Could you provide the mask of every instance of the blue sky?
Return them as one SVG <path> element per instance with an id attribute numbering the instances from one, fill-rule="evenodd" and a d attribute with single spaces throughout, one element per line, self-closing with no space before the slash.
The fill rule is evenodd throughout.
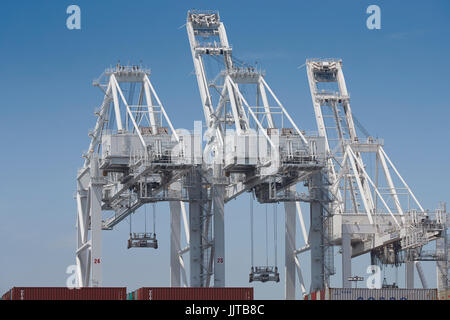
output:
<path id="1" fill-rule="evenodd" d="M 188 9 L 218 9 L 225 24 L 234 55 L 251 63 L 257 61 L 266 71 L 266 79 L 298 125 L 305 130 L 315 130 L 315 122 L 305 69 L 297 69 L 308 57 L 342 57 L 353 111 L 369 132 L 385 139 L 385 149 L 424 206 L 433 210 L 441 200 L 449 200 L 448 188 L 450 151 L 448 147 L 450 108 L 446 94 L 449 89 L 450 3 L 446 1 L 264 1 L 76 1 L 1 1 L 0 8 L 0 88 L 2 151 L 0 162 L 0 271 L 0 293 L 13 286 L 64 286 L 66 267 L 74 263 L 76 206 L 74 200 L 76 169 L 82 165 L 81 153 L 89 147 L 88 130 L 95 126 L 94 108 L 100 105 L 103 94 L 90 84 L 109 66 L 120 62 L 143 63 L 152 69 L 152 81 L 175 127 L 193 129 L 193 120 L 202 120 L 203 116 L 184 23 Z M 125 222 L 104 235 L 104 286 L 125 286 L 132 289 L 142 286 L 169 286 L 168 205 L 160 204 L 157 208 L 157 231 L 160 236 L 160 249 L 156 251 L 130 251 L 125 248 L 129 225 Z M 229 286 L 248 286 L 249 256 L 249 239 L 241 236 L 248 234 L 248 198 L 243 197 L 226 206 L 227 264 L 227 281 Z M 255 285 L 255 298 L 281 299 L 284 291 L 282 281 L 278 284 Z M 82 30 L 67 30 L 66 25 L 66 8 L 72 3 L 81 6 Z M 382 13 L 381 30 L 367 30 L 365 9 L 371 4 L 379 5 Z M 279 265 L 283 270 L 283 215 L 279 214 Z M 355 272 L 363 275 L 369 259 L 366 255 L 355 260 Z M 435 284 L 434 266 L 426 266 L 429 283 Z M 305 261 L 304 277 L 309 278 L 309 262 Z M 340 286 L 340 275 L 336 274 L 332 283 Z M 143 221 L 142 213 L 134 219 Z M 403 268 L 398 276 L 403 282 Z"/>

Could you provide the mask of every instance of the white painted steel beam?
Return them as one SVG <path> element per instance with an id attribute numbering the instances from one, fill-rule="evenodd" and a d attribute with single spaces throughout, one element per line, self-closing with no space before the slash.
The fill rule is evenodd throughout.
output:
<path id="1" fill-rule="evenodd" d="M 295 257 L 294 250 L 295 252 L 296 229 L 296 206 L 295 202 L 284 202 L 285 212 L 285 300 L 295 300 L 295 278 L 296 270 Z M 293 189 L 295 190 L 295 186 Z"/>
<path id="2" fill-rule="evenodd" d="M 181 287 L 181 269 L 179 253 L 181 249 L 181 222 L 180 218 L 181 206 L 180 201 L 169 201 L 170 215 L 170 283 L 171 287 Z"/>

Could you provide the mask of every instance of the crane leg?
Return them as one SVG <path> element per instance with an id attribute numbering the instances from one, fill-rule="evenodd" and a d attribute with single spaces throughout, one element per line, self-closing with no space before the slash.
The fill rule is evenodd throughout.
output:
<path id="1" fill-rule="evenodd" d="M 181 209 L 181 205 L 180 201 L 169 201 L 170 211 L 170 283 L 171 287 L 180 287 L 181 283 L 180 274 L 181 268 L 179 256 L 180 246 L 181 228 L 180 213 Z"/>
<path id="2" fill-rule="evenodd" d="M 285 296 L 286 300 L 295 300 L 295 276 L 296 268 L 294 251 L 295 249 L 296 227 L 296 206 L 295 202 L 284 202 L 285 212 Z"/>

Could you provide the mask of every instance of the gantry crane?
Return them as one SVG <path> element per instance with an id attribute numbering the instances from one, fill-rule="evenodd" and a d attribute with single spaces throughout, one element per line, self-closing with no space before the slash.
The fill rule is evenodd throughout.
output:
<path id="1" fill-rule="evenodd" d="M 365 141 L 357 135 L 348 93 L 342 69 L 342 60 L 332 59 L 312 59 L 306 61 L 307 72 L 319 135 L 326 139 L 327 164 L 332 200 L 330 206 L 333 228 L 332 244 L 342 246 L 342 279 L 344 287 L 351 287 L 348 279 L 351 275 L 351 258 L 370 252 L 374 262 L 393 264 L 401 261 L 407 263 L 407 286 L 412 287 L 413 263 L 425 257 L 421 254 L 423 246 L 431 241 L 445 238 L 447 216 L 444 208 L 432 213 L 425 211 L 383 148 L 383 140 L 368 136 Z M 375 168 L 375 172 L 370 172 L 370 167 Z M 402 252 L 405 258 L 400 258 Z M 447 250 L 442 246 L 441 251 Z M 368 131 L 362 130 L 366 135 Z M 447 254 L 445 261 L 449 260 Z"/>
<path id="2" fill-rule="evenodd" d="M 104 98 L 101 107 L 95 112 L 97 119 L 95 129 L 90 133 L 91 141 L 88 152 L 84 155 L 85 159 L 84 166 L 79 170 L 77 178 L 77 224 L 78 246 L 76 254 L 78 286 L 102 286 L 101 264 L 102 230 L 109 230 L 143 205 L 160 201 L 169 201 L 173 214 L 179 214 L 182 205 L 180 201 L 183 197 L 181 189 L 176 187 L 184 173 L 198 160 L 191 139 L 177 133 L 172 124 L 149 78 L 150 70 L 137 65 L 125 66 L 119 64 L 107 69 L 94 84 L 104 92 Z M 130 238 L 131 243 L 144 240 L 151 247 L 156 247 L 156 237 L 145 234 Z M 113 213 L 107 217 L 108 211 Z"/>
<path id="3" fill-rule="evenodd" d="M 326 192 L 322 193 L 322 178 L 321 171 L 324 165 L 324 139 L 320 137 L 308 137 L 300 130 L 265 80 L 265 72 L 242 62 L 233 57 L 224 26 L 217 11 L 189 11 L 186 24 L 207 130 L 207 139 L 204 155 L 211 155 L 211 161 L 205 161 L 203 172 L 210 172 L 209 178 L 212 188 L 212 206 L 214 221 L 214 237 L 213 242 L 214 265 L 207 271 L 215 274 L 214 286 L 224 286 L 224 248 L 223 213 L 224 203 L 246 192 L 252 192 L 260 203 L 285 203 L 286 225 L 286 269 L 287 273 L 286 292 L 291 299 L 294 295 L 296 258 L 294 254 L 295 246 L 295 217 L 298 201 L 311 201 L 315 216 L 320 216 L 327 199 Z M 250 281 L 278 280 L 278 270 L 273 266 L 251 267 Z M 302 197 L 295 192 L 295 184 L 300 181 L 311 181 L 310 186 L 311 190 L 318 187 L 320 192 L 313 192 L 318 198 Z M 193 254 L 192 240 L 193 234 L 191 230 L 191 279 L 202 279 L 192 275 L 192 264 L 194 260 L 203 261 L 199 250 L 197 259 Z M 207 60 L 219 62 L 221 70 L 214 74 L 207 67 Z M 319 249 L 322 243 L 320 239 L 315 249 Z M 320 237 L 321 226 L 316 233 Z M 199 240 L 207 237 L 198 235 Z M 205 285 L 201 281 L 196 285 Z M 197 214 L 190 210 L 191 215 Z M 202 247 L 200 241 L 197 246 Z"/>
<path id="4" fill-rule="evenodd" d="M 333 246 L 342 246 L 343 286 L 349 287 L 348 279 L 351 275 L 351 258 L 370 252 L 373 262 L 389 263 L 407 262 L 407 286 L 412 287 L 412 267 L 416 264 L 422 283 L 426 286 L 419 260 L 437 260 L 438 286 L 448 289 L 448 219 L 445 206 L 431 213 L 424 210 L 384 150 L 382 140 L 373 138 L 364 130 L 367 140 L 360 140 L 355 126 L 362 128 L 353 116 L 340 60 L 332 59 L 307 60 L 306 65 L 319 136 L 307 136 L 295 123 L 265 80 L 265 72 L 233 57 L 224 26 L 217 11 L 188 11 L 186 26 L 206 125 L 206 144 L 202 145 L 202 123 L 197 121 L 193 132 L 175 130 L 149 78 L 150 71 L 140 66 L 117 66 L 107 69 L 95 83 L 104 93 L 103 103 L 96 113 L 98 119 L 94 130 L 90 133 L 91 141 L 84 163 L 77 176 L 77 277 L 79 286 L 101 286 L 101 232 L 112 228 L 146 203 L 170 202 L 170 286 L 225 287 L 225 253 L 224 204 L 247 192 L 264 204 L 283 202 L 285 211 L 285 293 L 287 299 L 295 299 L 295 276 L 297 272 L 302 292 L 306 292 L 298 255 L 311 250 L 311 292 L 329 287 L 330 276 L 334 274 Z M 280 281 L 277 266 L 254 266 L 252 258 L 250 281 Z M 130 232 L 129 247 L 157 247 L 156 234 Z M 299 201 L 310 203 L 310 228 L 307 232 Z M 296 215 L 299 219 L 305 246 L 296 250 Z M 302 181 L 308 188 L 308 194 L 298 194 L 295 185 Z M 425 252 L 422 246 L 437 239 L 435 252 Z M 189 251 L 190 276 L 186 276 L 183 255 Z M 216 74 L 208 68 L 208 61 L 218 62 L 220 69 Z M 181 248 L 181 219 L 185 230 L 187 245 Z M 375 174 L 369 170 L 370 156 L 375 157 Z M 187 213 L 184 203 L 190 204 Z"/>

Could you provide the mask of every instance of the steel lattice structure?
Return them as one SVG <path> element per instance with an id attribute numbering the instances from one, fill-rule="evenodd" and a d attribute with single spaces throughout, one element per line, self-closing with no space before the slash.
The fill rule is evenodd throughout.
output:
<path id="1" fill-rule="evenodd" d="M 287 271 L 288 275 L 287 290 L 291 296 L 295 289 L 295 257 L 293 253 L 295 248 L 295 202 L 301 198 L 295 191 L 295 184 L 300 181 L 305 181 L 320 173 L 324 162 L 323 140 L 318 137 L 305 137 L 265 80 L 263 71 L 250 66 L 237 63 L 233 57 L 224 26 L 217 12 L 191 11 L 188 15 L 186 24 L 207 130 L 207 140 L 204 155 L 213 154 L 212 161 L 205 163 L 206 170 L 210 171 L 213 192 L 212 203 L 214 222 L 214 266 L 209 272 L 214 272 L 214 286 L 224 286 L 224 259 L 223 204 L 247 191 L 253 192 L 260 203 L 285 202 L 286 226 L 289 230 L 286 234 L 290 247 L 286 252 Z M 277 279 L 276 271 L 267 266 L 252 268 L 250 279 Z M 216 74 L 210 74 L 205 66 L 208 59 L 219 60 L 224 68 Z M 320 203 L 317 213 L 321 210 Z M 245 85 L 245 92 L 241 90 Z"/>
<path id="2" fill-rule="evenodd" d="M 179 212 L 182 205 L 179 201 L 182 197 L 180 188 L 175 188 L 181 176 L 195 163 L 193 144 L 185 140 L 175 130 L 149 78 L 150 71 L 139 66 L 124 66 L 118 65 L 114 68 L 107 69 L 95 83 L 105 94 L 103 102 L 96 114 L 98 118 L 94 131 L 90 133 L 91 141 L 83 168 L 79 170 L 77 180 L 78 185 L 76 194 L 78 214 L 77 224 L 78 238 L 78 247 L 76 255 L 78 282 L 80 286 L 101 286 L 101 234 L 102 230 L 109 230 L 144 204 L 159 201 L 170 201 L 173 208 Z M 114 212 L 107 218 L 103 218 L 102 211 Z M 128 90 L 128 98 L 123 94 L 126 86 Z"/>
<path id="3" fill-rule="evenodd" d="M 307 72 L 319 135 L 326 138 L 327 164 L 333 199 L 331 206 L 333 217 L 333 243 L 342 246 L 343 254 L 342 279 L 344 287 L 351 287 L 348 279 L 351 275 L 351 258 L 369 252 L 376 258 L 387 264 L 406 262 L 407 286 L 413 287 L 413 263 L 425 258 L 421 253 L 423 245 L 438 239 L 438 243 L 445 242 L 447 226 L 446 209 L 439 209 L 433 213 L 425 211 L 383 148 L 383 140 L 368 136 L 364 140 L 358 137 L 350 104 L 350 100 L 342 69 L 342 61 L 335 59 L 314 59 L 306 61 Z M 371 161 L 375 163 L 375 172 L 371 175 L 367 167 Z M 398 255 L 401 250 L 405 253 L 401 262 L 391 255 Z M 448 251 L 441 244 L 441 251 Z M 419 276 L 421 274 L 420 263 L 418 265 Z M 362 132 L 366 135 L 367 131 L 362 128 Z M 448 253 L 444 260 L 448 262 Z M 444 259 L 440 257 L 434 260 Z"/>
<path id="4" fill-rule="evenodd" d="M 307 72 L 319 135 L 307 136 L 294 121 L 266 81 L 264 71 L 244 63 L 233 57 L 224 25 L 217 11 L 188 11 L 186 26 L 206 127 L 206 144 L 202 145 L 202 125 L 198 122 L 192 132 L 175 129 L 149 78 L 151 71 L 140 66 L 117 66 L 106 70 L 94 84 L 104 92 L 103 103 L 96 113 L 97 121 L 83 166 L 77 175 L 77 224 L 78 248 L 76 253 L 78 284 L 82 286 L 102 286 L 101 230 L 110 230 L 144 204 L 165 201 L 169 203 L 171 231 L 170 286 L 225 287 L 225 203 L 249 192 L 262 204 L 283 202 L 285 211 L 285 299 L 295 299 L 295 280 L 297 274 L 302 294 L 307 292 L 303 279 L 299 255 L 311 250 L 311 291 L 320 290 L 330 285 L 330 276 L 334 274 L 334 246 L 342 247 L 343 286 L 350 287 L 351 258 L 370 252 L 373 260 L 386 264 L 406 262 L 408 288 L 413 286 L 413 267 L 416 263 L 423 286 L 427 287 L 419 261 L 428 260 L 438 261 L 438 285 L 448 289 L 448 262 L 447 216 L 445 206 L 433 213 L 425 211 L 383 148 L 383 141 L 369 136 L 352 114 L 349 96 L 343 74 L 341 60 L 333 59 L 306 60 Z M 249 280 L 260 281 L 279 280 L 277 266 L 252 266 Z M 157 248 L 156 234 L 138 234 L 129 240 L 129 247 L 144 246 Z M 300 205 L 301 200 L 310 204 L 310 227 L 307 231 Z M 296 227 L 298 217 L 305 246 L 296 249 Z M 423 245 L 436 240 L 436 252 L 424 252 Z M 296 185 L 301 182 L 308 187 L 308 194 L 297 194 Z M 183 255 L 189 251 L 190 275 L 186 275 Z M 181 225 L 185 230 L 186 246 L 181 245 Z M 375 174 L 368 169 L 368 163 L 375 158 Z M 219 71 L 210 69 L 208 60 L 218 64 Z M 356 126 L 367 136 L 365 141 L 358 136 Z"/>

